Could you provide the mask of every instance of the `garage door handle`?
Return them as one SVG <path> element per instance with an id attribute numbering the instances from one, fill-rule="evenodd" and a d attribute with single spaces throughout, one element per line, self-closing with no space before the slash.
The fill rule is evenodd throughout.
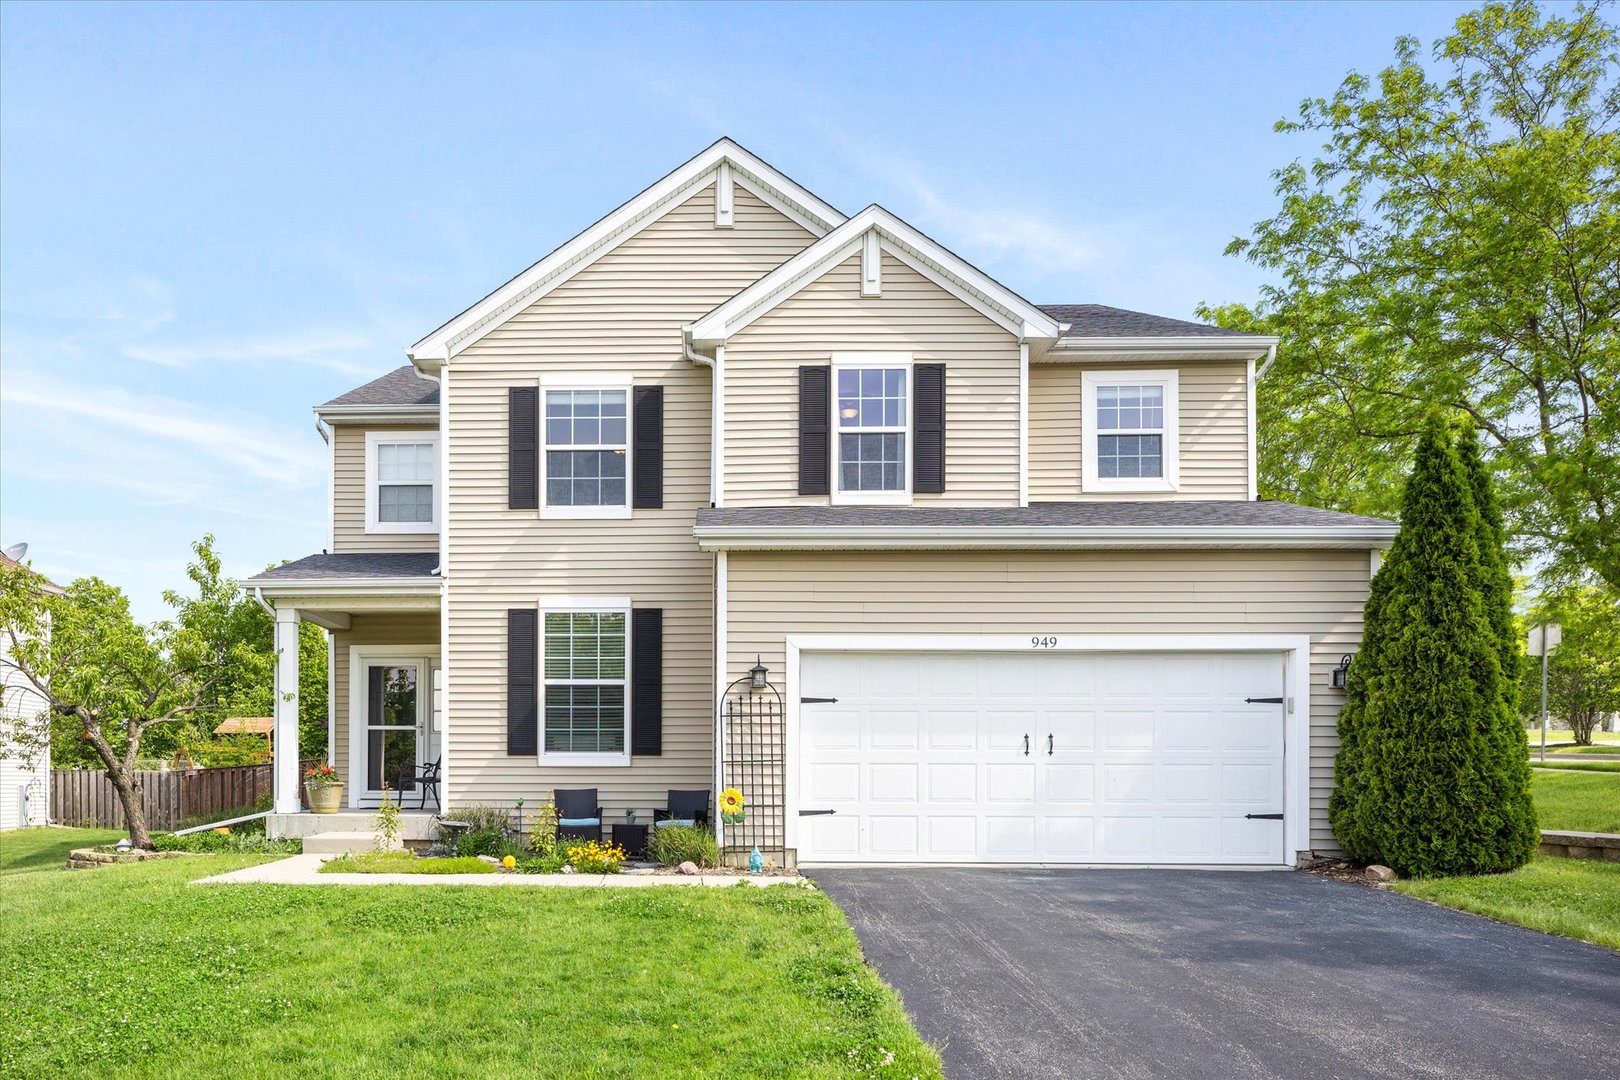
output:
<path id="1" fill-rule="evenodd" d="M 813 809 L 811 810 L 802 810 L 798 811 L 798 816 L 828 816 L 836 813 L 835 809 Z"/>
<path id="2" fill-rule="evenodd" d="M 1048 741 L 1048 755 L 1051 756 L 1054 752 L 1054 735 L 1049 732 Z"/>
<path id="3" fill-rule="evenodd" d="M 1245 814 L 1246 819 L 1284 820 L 1285 815 L 1282 813 L 1264 813 L 1260 814 Z"/>
<path id="4" fill-rule="evenodd" d="M 1030 736 L 1026 733 L 1023 738 L 1023 752 L 1025 756 L 1028 756 L 1030 752 Z"/>

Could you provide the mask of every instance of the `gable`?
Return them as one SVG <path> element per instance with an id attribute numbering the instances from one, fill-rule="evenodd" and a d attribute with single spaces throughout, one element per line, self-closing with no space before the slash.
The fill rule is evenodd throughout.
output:
<path id="1" fill-rule="evenodd" d="M 737 194 L 750 194 L 770 204 L 813 235 L 821 235 L 845 221 L 841 213 L 748 151 L 727 139 L 720 140 L 413 345 L 407 355 L 419 368 L 434 369 L 655 222 L 703 188 L 711 188 L 719 195 L 714 204 L 715 228 L 733 228 Z"/>

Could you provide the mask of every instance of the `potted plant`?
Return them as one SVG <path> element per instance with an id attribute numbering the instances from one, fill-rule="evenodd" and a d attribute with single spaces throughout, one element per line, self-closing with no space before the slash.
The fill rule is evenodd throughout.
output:
<path id="1" fill-rule="evenodd" d="M 311 813 L 324 814 L 336 814 L 342 806 L 343 784 L 340 776 L 332 766 L 323 763 L 313 766 L 306 771 L 305 784 Z"/>

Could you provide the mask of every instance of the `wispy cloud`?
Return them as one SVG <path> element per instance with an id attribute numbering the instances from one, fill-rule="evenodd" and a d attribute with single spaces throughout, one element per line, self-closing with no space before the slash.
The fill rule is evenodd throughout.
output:
<path id="1" fill-rule="evenodd" d="M 202 364 L 241 363 L 295 363 L 353 376 L 374 375 L 377 367 L 371 338 L 358 333 L 337 331 L 297 337 L 231 341 L 196 345 L 128 344 L 120 352 L 128 358 L 169 368 L 186 368 Z"/>
<path id="2" fill-rule="evenodd" d="M 56 430 L 76 433 L 63 444 L 81 451 L 90 447 L 81 437 L 87 433 L 104 440 L 111 431 L 135 436 L 136 447 L 155 444 L 178 450 L 205 464 L 221 463 L 276 486 L 298 487 L 321 480 L 321 462 L 304 439 L 292 440 L 251 415 L 229 415 L 216 408 L 204 410 L 188 402 L 152 395 L 143 395 L 104 385 L 87 386 L 26 372 L 10 371 L 0 389 L 0 400 L 7 404 L 13 422 L 47 418 L 62 422 Z"/>

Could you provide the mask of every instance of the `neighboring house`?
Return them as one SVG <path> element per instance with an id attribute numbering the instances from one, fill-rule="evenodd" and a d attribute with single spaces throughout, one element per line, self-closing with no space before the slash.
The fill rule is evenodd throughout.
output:
<path id="1" fill-rule="evenodd" d="M 50 795 L 50 764 L 49 745 L 46 741 L 36 752 L 26 751 L 17 746 L 0 745 L 0 830 L 48 824 Z M 12 725 L 36 726 L 48 709 L 48 703 L 23 674 L 11 664 L 10 645 L 4 634 L 0 634 L 0 744 L 6 743 Z M 9 554 L 0 552 L 0 563 L 12 568 L 21 565 Z M 44 588 L 60 594 L 61 587 L 44 579 Z M 26 545 L 19 545 L 14 551 L 26 551 Z"/>
<path id="2" fill-rule="evenodd" d="M 1369 579 L 1394 523 L 1256 499 L 1255 390 L 1276 340 L 1099 305 L 1035 306 L 877 205 L 847 217 L 738 145 L 722 139 L 412 346 L 405 366 L 315 409 L 332 452 L 330 549 L 256 576 L 246 584 L 276 608 L 283 658 L 295 657 L 298 619 L 332 630 L 332 755 L 355 809 L 371 806 L 397 768 L 442 759 L 446 805 L 535 803 L 551 788 L 597 787 L 609 818 L 663 805 L 668 788 L 742 788 L 750 821 L 727 837 L 807 861 L 1291 864 L 1300 851 L 1336 847 L 1326 819 L 1340 703 L 1332 672 L 1358 645 Z M 278 811 L 297 811 L 295 664 L 283 663 L 277 703 Z M 756 662 L 786 699 L 746 689 Z"/>

